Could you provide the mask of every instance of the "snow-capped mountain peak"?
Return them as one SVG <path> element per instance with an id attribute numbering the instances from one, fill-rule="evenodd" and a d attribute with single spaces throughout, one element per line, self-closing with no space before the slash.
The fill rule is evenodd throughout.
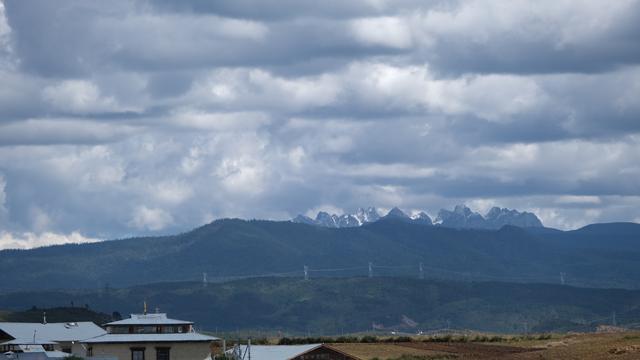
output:
<path id="1" fill-rule="evenodd" d="M 455 206 L 453 210 L 441 209 L 433 222 L 427 213 L 421 211 L 410 216 L 397 207 L 392 208 L 385 216 L 381 216 L 375 207 L 360 208 L 353 214 L 331 214 L 322 211 L 318 213 L 315 219 L 300 214 L 291 221 L 295 222 L 334 228 L 355 227 L 375 222 L 381 219 L 390 219 L 399 220 L 426 225 L 435 225 L 454 228 L 465 228 L 498 229 L 506 225 L 525 227 L 543 227 L 542 223 L 535 214 L 511 209 L 494 207 L 484 216 L 462 204 Z"/>

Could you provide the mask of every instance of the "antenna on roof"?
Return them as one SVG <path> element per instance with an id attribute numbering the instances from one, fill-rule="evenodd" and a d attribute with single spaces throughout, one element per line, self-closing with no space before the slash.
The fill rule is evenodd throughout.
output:
<path id="1" fill-rule="evenodd" d="M 43 324 L 47 325 L 45 324 L 47 324 L 46 316 L 46 312 L 43 312 Z"/>

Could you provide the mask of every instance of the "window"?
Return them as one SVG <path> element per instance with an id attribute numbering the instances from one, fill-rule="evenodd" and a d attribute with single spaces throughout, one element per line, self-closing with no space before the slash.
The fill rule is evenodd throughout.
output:
<path id="1" fill-rule="evenodd" d="M 131 360 L 144 360 L 145 358 L 145 348 L 131 348 Z"/>
<path id="2" fill-rule="evenodd" d="M 86 356 L 88 357 L 92 357 L 93 355 L 93 349 L 92 347 L 88 347 L 86 351 Z"/>
<path id="3" fill-rule="evenodd" d="M 72 352 L 72 351 L 71 347 L 63 347 L 61 351 L 66 353 L 71 354 Z"/>
<path id="4" fill-rule="evenodd" d="M 166 347 L 158 347 L 160 348 L 156 348 L 156 360 L 170 360 L 170 348 Z"/>

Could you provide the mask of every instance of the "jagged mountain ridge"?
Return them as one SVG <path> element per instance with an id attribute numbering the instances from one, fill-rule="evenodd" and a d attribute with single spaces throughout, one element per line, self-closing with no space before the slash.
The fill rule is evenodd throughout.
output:
<path id="1" fill-rule="evenodd" d="M 463 205 L 456 205 L 453 211 L 441 209 L 434 222 L 426 213 L 421 211 L 410 216 L 395 206 L 384 216 L 380 216 L 376 208 L 370 207 L 366 209 L 360 208 L 353 214 L 346 214 L 338 215 L 320 211 L 314 219 L 303 215 L 299 215 L 291 221 L 295 222 L 333 228 L 354 227 L 361 226 L 365 224 L 375 222 L 381 219 L 394 219 L 418 223 L 425 225 L 436 225 L 455 228 L 498 229 L 506 225 L 516 226 L 525 228 L 538 227 L 543 227 L 542 221 L 534 214 L 529 212 L 522 212 L 513 209 L 494 207 L 484 216 Z"/>

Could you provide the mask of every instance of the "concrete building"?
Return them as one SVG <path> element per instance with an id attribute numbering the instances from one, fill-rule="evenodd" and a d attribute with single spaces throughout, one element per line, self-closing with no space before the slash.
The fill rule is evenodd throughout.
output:
<path id="1" fill-rule="evenodd" d="M 55 357 L 64 354 L 84 355 L 86 351 L 81 342 L 83 340 L 106 334 L 105 330 L 91 322 L 46 323 L 44 320 L 43 323 L 32 323 L 0 322 L 0 353 L 12 353 L 16 354 L 37 353 L 42 353 L 49 357 Z"/>
<path id="2" fill-rule="evenodd" d="M 84 340 L 83 343 L 86 348 L 86 357 L 110 357 L 122 360 L 201 360 L 210 358 L 212 341 L 220 339 L 194 332 L 193 322 L 173 319 L 168 318 L 166 314 L 160 313 L 153 314 L 132 314 L 130 318 L 105 324 L 106 334 Z"/>

